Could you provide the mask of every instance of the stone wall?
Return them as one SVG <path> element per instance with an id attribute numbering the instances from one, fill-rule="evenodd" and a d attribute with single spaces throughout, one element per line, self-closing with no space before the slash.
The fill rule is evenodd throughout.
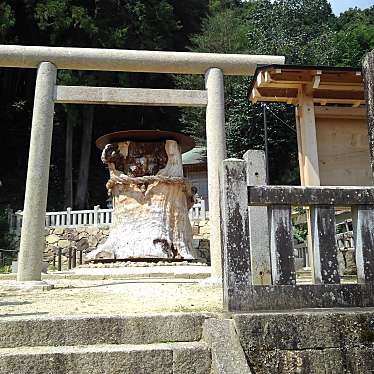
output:
<path id="1" fill-rule="evenodd" d="M 103 226 L 84 226 L 71 228 L 67 227 L 61 227 L 51 228 L 46 230 L 46 246 L 44 254 L 47 261 L 51 262 L 55 254 L 57 255 L 59 249 L 61 249 L 63 257 L 63 263 L 67 258 L 69 253 L 69 249 L 75 249 L 83 252 L 83 256 L 96 248 L 100 244 L 105 242 L 109 234 L 110 226 L 107 225 Z"/>
<path id="2" fill-rule="evenodd" d="M 59 227 L 46 229 L 46 245 L 44 253 L 44 259 L 51 263 L 55 254 L 57 256 L 59 249 L 61 249 L 62 255 L 62 262 L 66 264 L 70 249 L 82 251 L 84 260 L 84 255 L 95 249 L 98 245 L 105 242 L 109 234 L 110 227 L 109 225 L 97 226 L 90 226 L 73 227 Z M 194 234 L 193 238 L 193 248 L 192 255 L 200 262 L 210 264 L 209 241 L 209 226 L 207 221 L 202 221 L 193 225 L 193 230 Z M 18 247 L 19 245 L 19 238 L 18 240 Z"/>
<path id="3" fill-rule="evenodd" d="M 370 310 L 349 310 L 340 309 L 327 311 L 319 310 L 312 311 L 308 310 L 273 313 L 256 313 L 235 315 L 234 319 L 237 333 L 251 369 L 258 374 L 288 374 L 292 373 L 309 374 L 336 374 L 345 373 L 356 374 L 371 373 L 374 366 L 374 313 Z"/>

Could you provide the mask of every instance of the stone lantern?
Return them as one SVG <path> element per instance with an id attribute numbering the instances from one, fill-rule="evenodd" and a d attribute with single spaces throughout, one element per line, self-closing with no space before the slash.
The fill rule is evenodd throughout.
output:
<path id="1" fill-rule="evenodd" d="M 190 137 L 176 132 L 143 130 L 129 130 L 104 135 L 97 140 L 96 144 L 102 151 L 101 159 L 109 168 L 110 178 L 106 185 L 108 192 L 112 197 L 113 205 L 112 227 L 107 241 L 89 254 L 87 259 L 192 259 L 191 251 L 192 247 L 192 231 L 188 213 L 193 203 L 193 196 L 191 192 L 191 187 L 183 175 L 182 161 L 181 154 L 193 148 L 195 143 Z"/>

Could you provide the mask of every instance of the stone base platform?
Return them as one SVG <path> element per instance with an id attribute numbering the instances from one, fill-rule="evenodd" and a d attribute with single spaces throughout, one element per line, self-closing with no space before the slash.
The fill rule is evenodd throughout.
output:
<path id="1" fill-rule="evenodd" d="M 69 271 L 61 272 L 52 272 L 45 276 L 46 279 L 54 277 L 76 278 L 93 279 L 129 279 L 152 278 L 175 279 L 194 279 L 198 280 L 206 278 L 210 276 L 210 267 L 190 264 L 190 265 L 179 266 L 173 265 L 158 266 L 151 264 L 155 266 L 144 266 L 112 267 L 107 267 L 103 264 L 99 264 L 104 266 L 95 267 L 87 266 L 78 267 Z"/>
<path id="2" fill-rule="evenodd" d="M 151 263 L 147 263 L 144 267 L 141 262 L 133 266 L 118 266 L 115 263 L 111 264 L 95 264 L 79 266 L 73 269 L 59 272 L 53 271 L 42 275 L 42 280 L 52 283 L 60 279 L 83 280 L 125 280 L 148 279 L 172 279 L 198 281 L 209 277 L 211 271 L 209 266 L 204 265 L 179 263 L 167 264 L 161 266 Z M 0 288 L 2 281 L 15 281 L 17 274 L 0 274 Z"/>
<path id="3" fill-rule="evenodd" d="M 22 281 L 10 280 L 6 280 L 1 282 L 0 283 L 0 292 L 13 291 L 29 292 L 32 291 L 48 291 L 54 288 L 53 284 L 48 283 L 44 281 Z"/>

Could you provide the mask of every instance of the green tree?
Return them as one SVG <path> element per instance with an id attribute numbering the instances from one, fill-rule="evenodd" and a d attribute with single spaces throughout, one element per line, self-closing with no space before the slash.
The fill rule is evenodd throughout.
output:
<path id="1" fill-rule="evenodd" d="M 374 48 L 374 5 L 371 8 L 362 10 L 357 8 L 348 10 L 340 15 L 337 19 L 335 25 L 336 35 L 334 41 L 336 45 L 336 60 L 338 65 L 343 66 L 361 66 L 362 58 L 370 51 Z"/>
<path id="2" fill-rule="evenodd" d="M 332 65 L 360 65 L 360 61 L 367 51 L 374 48 L 372 41 L 373 27 L 373 7 L 363 12 L 357 9 L 344 13 L 338 19 L 334 16 L 327 0 L 276 0 L 272 2 L 268 0 L 254 0 L 235 4 L 231 2 L 214 0 L 210 2 L 211 14 L 204 22 L 202 32 L 191 38 L 191 50 L 209 52 L 284 55 L 288 64 Z M 262 104 L 253 105 L 248 102 L 247 94 L 250 78 L 241 78 L 225 77 L 226 132 L 229 156 L 241 157 L 248 148 L 260 149 L 264 147 Z M 297 143 L 296 139 L 293 107 L 279 104 L 268 104 L 268 129 L 270 156 L 270 175 L 272 183 L 298 183 Z M 181 119 L 188 131 L 202 142 L 205 135 L 204 112 L 190 109 L 183 112 Z M 201 88 L 203 80 L 195 78 L 179 78 L 180 85 Z"/>
<path id="3" fill-rule="evenodd" d="M 0 1 L 0 43 L 5 43 L 10 40 L 9 39 L 9 34 L 12 30 L 15 25 L 15 17 L 14 12 L 11 6 L 11 5 L 6 2 Z"/>

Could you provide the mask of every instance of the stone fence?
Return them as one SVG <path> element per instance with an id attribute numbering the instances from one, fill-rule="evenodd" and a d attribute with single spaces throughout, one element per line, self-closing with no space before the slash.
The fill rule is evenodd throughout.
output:
<path id="1" fill-rule="evenodd" d="M 68 207 L 66 211 L 46 212 L 45 221 L 45 228 L 56 227 L 77 227 L 89 225 L 93 226 L 108 225 L 112 224 L 112 215 L 113 209 L 103 209 L 98 205 L 91 210 L 79 210 L 75 211 Z M 195 203 L 189 212 L 189 215 L 191 223 L 208 220 L 209 216 L 209 213 L 206 209 L 205 200 L 200 200 L 199 202 Z M 8 213 L 8 224 L 11 232 L 20 232 L 22 227 L 23 217 L 23 211 L 12 212 L 11 209 Z"/>
<path id="2" fill-rule="evenodd" d="M 374 306 L 373 282 L 374 278 L 374 187 L 317 187 L 248 185 L 247 173 L 257 173 L 256 169 L 243 160 L 229 159 L 223 162 L 222 173 L 222 222 L 224 274 L 223 280 L 224 296 L 224 305 L 227 311 L 240 311 L 307 308 L 357 307 Z M 312 264 L 313 285 L 296 284 L 296 276 L 291 216 L 291 209 L 296 206 L 309 208 L 311 222 Z M 355 256 L 357 271 L 356 283 L 347 284 L 341 283 L 338 265 L 338 251 L 336 243 L 336 233 L 335 210 L 337 206 L 351 208 L 353 219 L 353 230 L 355 242 Z M 269 243 L 269 252 L 258 246 L 259 238 L 250 237 L 253 219 L 261 214 L 264 220 L 255 222 L 258 227 L 267 227 L 263 231 L 264 241 Z M 269 272 L 268 283 L 261 283 L 261 274 L 255 273 L 260 269 Z M 251 208 L 262 209 L 258 211 Z"/>

